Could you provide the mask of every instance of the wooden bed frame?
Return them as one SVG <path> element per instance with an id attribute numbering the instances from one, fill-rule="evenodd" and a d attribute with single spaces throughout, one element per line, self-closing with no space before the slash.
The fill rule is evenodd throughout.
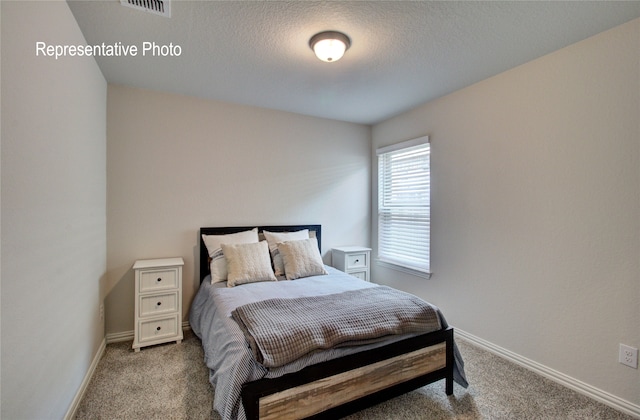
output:
<path id="1" fill-rule="evenodd" d="M 248 419 L 279 419 L 322 418 L 335 419 L 374 405 L 444 378 L 446 395 L 453 395 L 454 349 L 453 328 L 446 329 L 413 337 L 384 346 L 309 366 L 299 371 L 276 378 L 255 380 L 244 385 L 242 391 L 243 404 Z M 234 233 L 249 230 L 256 226 L 244 227 L 204 227 L 200 229 L 200 282 L 209 274 L 208 254 L 201 235 L 216 235 Z M 321 250 L 321 225 L 291 225 L 287 226 L 258 226 L 259 231 L 289 232 L 304 229 L 314 232 Z"/>

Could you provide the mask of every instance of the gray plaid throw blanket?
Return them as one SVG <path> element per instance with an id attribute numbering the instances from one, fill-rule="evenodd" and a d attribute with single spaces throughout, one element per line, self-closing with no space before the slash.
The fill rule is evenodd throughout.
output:
<path id="1" fill-rule="evenodd" d="M 328 295 L 310 297 L 269 299 L 240 306 L 232 312 L 233 319 L 240 325 L 257 361 L 267 367 L 278 367 L 293 361 L 313 351 L 341 346 L 361 345 L 381 340 L 390 335 L 413 333 L 424 333 L 442 329 L 437 308 L 415 296 L 386 286 L 380 286 Z"/>

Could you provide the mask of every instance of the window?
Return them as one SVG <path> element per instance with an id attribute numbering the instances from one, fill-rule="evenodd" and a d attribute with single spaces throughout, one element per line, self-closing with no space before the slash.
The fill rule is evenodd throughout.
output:
<path id="1" fill-rule="evenodd" d="M 377 149 L 378 161 L 378 261 L 384 264 L 390 264 L 395 268 L 425 277 L 429 277 L 430 267 L 430 146 L 428 136 Z"/>

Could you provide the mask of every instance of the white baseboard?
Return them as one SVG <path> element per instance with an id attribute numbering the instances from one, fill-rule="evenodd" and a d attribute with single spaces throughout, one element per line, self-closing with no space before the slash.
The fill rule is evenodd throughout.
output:
<path id="1" fill-rule="evenodd" d="M 454 327 L 454 334 L 486 350 L 536 373 L 564 386 L 631 416 L 640 419 L 640 406 L 635 404 L 562 373 L 489 342 Z"/>
<path id="2" fill-rule="evenodd" d="M 123 332 L 106 334 L 106 343 L 108 344 L 126 341 L 133 340 L 134 338 L 134 331 L 132 330 Z M 188 321 L 184 321 L 182 324 L 183 332 L 191 329 L 190 325 Z"/>
<path id="3" fill-rule="evenodd" d="M 106 334 L 106 343 L 109 344 L 126 341 L 133 340 L 134 338 L 134 331 L 132 330 L 130 331 L 121 332 L 115 333 L 110 333 Z"/>
<path id="4" fill-rule="evenodd" d="M 80 387 L 77 392 L 64 418 L 66 420 L 70 420 L 74 418 L 80 403 L 86 392 L 88 386 L 94 374 L 99 362 L 103 355 L 106 349 L 106 339 L 103 339 L 82 382 Z"/>

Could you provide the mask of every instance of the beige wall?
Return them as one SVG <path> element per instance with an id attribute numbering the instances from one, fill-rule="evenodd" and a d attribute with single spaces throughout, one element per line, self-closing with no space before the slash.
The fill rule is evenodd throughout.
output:
<path id="1" fill-rule="evenodd" d="M 1 201 L 2 205 L 2 316 L 1 417 L 8 419 L 64 418 L 104 340 L 104 324 L 100 320 L 101 280 L 106 271 L 106 83 L 93 58 L 70 58 L 57 60 L 35 56 L 35 42 L 85 44 L 84 39 L 66 2 L 13 2 L 1 1 L 2 36 L 2 129 Z"/>
<path id="2" fill-rule="evenodd" d="M 107 165 L 108 181 L 107 219 L 108 233 L 107 334 L 127 334 L 133 330 L 134 293 L 132 265 L 136 259 L 180 256 L 185 259 L 183 290 L 183 310 L 186 321 L 191 300 L 197 289 L 198 229 L 203 226 L 238 226 L 264 224 L 305 224 L 318 223 L 323 225 L 323 251 L 325 262 L 330 263 L 329 249 L 333 246 L 370 243 L 370 127 L 309 117 L 282 112 L 110 85 L 108 89 Z"/>
<path id="3" fill-rule="evenodd" d="M 372 132 L 374 148 L 428 134 L 432 142 L 432 278 L 426 281 L 374 265 L 372 272 L 374 281 L 386 283 L 418 294 L 440 306 L 451 324 L 473 335 L 634 404 L 637 411 L 640 404 L 640 371 L 618 364 L 618 343 L 640 347 L 640 20 L 636 20 L 432 102 L 375 126 Z M 372 244 L 377 242 L 376 217 L 372 219 Z M 377 196 L 375 181 L 372 186 L 374 215 Z"/>

